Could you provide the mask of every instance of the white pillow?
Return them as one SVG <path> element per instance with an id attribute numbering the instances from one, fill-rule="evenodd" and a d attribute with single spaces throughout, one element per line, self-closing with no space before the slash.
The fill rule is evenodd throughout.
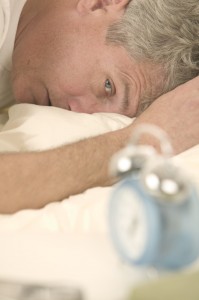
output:
<path id="1" fill-rule="evenodd" d="M 0 134 L 0 152 L 9 151 L 42 150 L 55 147 L 82 139 L 101 134 L 110 131 L 116 130 L 128 125 L 132 122 L 132 119 L 118 114 L 110 113 L 102 113 L 88 114 L 69 111 L 54 107 L 39 106 L 30 104 L 18 104 L 10 108 L 8 113 L 10 118 L 2 128 Z"/>
<path id="2" fill-rule="evenodd" d="M 8 151 L 41 150 L 59 146 L 63 144 L 70 143 L 85 138 L 121 128 L 131 123 L 133 119 L 117 114 L 103 113 L 89 114 L 77 113 L 53 107 L 45 107 L 28 104 L 19 104 L 10 108 L 8 114 L 9 118 L 6 122 L 6 115 L 1 123 L 4 123 L 0 131 L 0 152 Z M 19 212 L 11 216 L 6 216 L 0 215 L 0 234 L 4 233 L 28 230 L 28 232 L 54 232 L 77 233 L 103 233 L 107 232 L 106 216 L 107 202 L 111 188 L 99 188 L 91 189 L 82 194 L 70 197 L 70 201 L 55 202 L 48 205 L 44 208 L 39 210 L 27 210 Z"/>

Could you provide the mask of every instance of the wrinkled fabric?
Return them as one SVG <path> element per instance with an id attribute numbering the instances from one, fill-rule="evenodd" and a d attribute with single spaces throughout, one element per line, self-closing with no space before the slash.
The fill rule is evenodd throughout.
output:
<path id="1" fill-rule="evenodd" d="M 14 98 L 12 93 L 11 80 L 12 59 L 12 55 L 17 27 L 22 9 L 26 1 L 27 0 L 0 0 L 0 108 L 8 106 L 14 102 Z"/>

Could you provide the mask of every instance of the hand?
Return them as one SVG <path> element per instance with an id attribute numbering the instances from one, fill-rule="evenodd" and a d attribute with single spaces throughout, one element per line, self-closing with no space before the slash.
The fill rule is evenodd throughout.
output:
<path id="1" fill-rule="evenodd" d="M 138 117 L 134 124 L 151 123 L 156 125 L 160 127 L 167 132 L 169 136 L 174 149 L 174 153 L 176 154 L 186 150 L 199 143 L 199 76 L 163 95 L 153 102 L 149 108 Z"/>

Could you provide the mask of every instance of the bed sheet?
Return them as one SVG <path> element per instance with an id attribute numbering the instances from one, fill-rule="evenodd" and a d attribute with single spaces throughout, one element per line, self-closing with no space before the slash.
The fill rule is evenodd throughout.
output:
<path id="1" fill-rule="evenodd" d="M 45 107 L 28 104 L 20 104 L 12 107 L 8 112 L 8 116 L 7 121 L 4 113 L 3 123 L 0 133 L 0 152 L 40 151 L 70 143 L 78 140 L 121 128 L 130 124 L 133 120 L 122 115 L 103 113 L 91 114 L 93 115 L 76 113 L 53 107 Z M 22 211 L 10 216 L 0 215 L 0 233 L 18 231 L 24 230 L 48 232 L 75 232 L 79 233 L 92 232 L 104 233 L 106 229 L 105 221 L 106 217 L 106 205 L 109 194 L 112 188 L 99 188 L 91 189 L 79 195 L 69 197 L 61 202 L 53 203 L 40 210 L 28 210 Z"/>
<path id="2" fill-rule="evenodd" d="M 129 268 L 122 263 L 113 248 L 108 235 L 107 224 L 107 204 L 112 188 L 93 188 L 80 195 L 73 196 L 58 203 L 52 203 L 39 210 L 26 210 L 10 215 L 0 215 L 0 241 L 1 245 L 0 258 L 0 278 L 11 280 L 24 281 L 60 283 L 79 287 L 85 295 L 85 299 L 92 300 L 100 300 L 123 299 L 129 287 L 139 281 L 142 277 L 146 277 L 145 272 Z M 133 120 L 116 114 L 99 114 L 89 115 L 70 112 L 55 108 L 22 104 L 12 107 L 9 111 L 7 120 L 4 113 L 0 135 L 0 152 L 43 150 L 120 128 L 129 124 Z"/>
<path id="3" fill-rule="evenodd" d="M 113 130 L 116 130 L 128 125 L 135 120 L 121 115 L 108 113 L 84 114 L 76 113 L 53 107 L 45 107 L 28 104 L 14 105 L 8 112 L 9 115 L 3 114 L 0 132 L 0 152 L 8 151 L 38 151 L 48 149 Z M 103 233 L 106 232 L 106 208 L 112 187 L 108 188 L 101 188 L 99 187 L 88 190 L 80 195 L 73 196 L 59 203 L 53 203 L 40 210 L 26 210 L 15 214 L 11 216 L 6 216 L 0 215 L 0 233 L 4 232 L 27 230 L 37 230 L 53 232 L 71 232 L 84 233 L 87 231 Z M 199 146 L 197 146 L 173 158 L 174 162 L 184 168 L 184 172 L 199 186 Z"/>
<path id="4" fill-rule="evenodd" d="M 117 255 L 110 242 L 107 221 L 107 211 L 108 203 L 113 187 L 101 188 L 97 187 L 89 190 L 79 195 L 73 196 L 58 203 L 52 203 L 39 210 L 25 210 L 10 216 L 0 214 L 0 241 L 1 245 L 0 260 L 0 278 L 17 279 L 29 281 L 45 281 L 70 283 L 79 286 L 84 290 L 87 300 L 120 300 L 124 298 L 130 287 L 135 285 L 139 282 L 150 278 L 151 274 L 150 270 L 139 270 L 125 265 Z M 130 124 L 133 120 L 126 117 L 114 114 L 98 114 L 90 115 L 74 113 L 51 107 L 39 107 L 34 105 L 22 104 L 13 107 L 9 110 L 8 121 L 4 117 L 0 135 L 0 152 L 8 151 L 41 150 L 54 147 L 80 139 L 118 129 Z M 173 158 L 174 162 L 180 165 L 199 186 L 199 145 Z"/>

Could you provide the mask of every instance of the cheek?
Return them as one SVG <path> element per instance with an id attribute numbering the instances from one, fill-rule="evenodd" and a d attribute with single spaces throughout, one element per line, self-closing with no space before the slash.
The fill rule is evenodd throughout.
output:
<path id="1" fill-rule="evenodd" d="M 89 81 L 85 75 L 85 73 L 80 70 L 74 69 L 69 66 L 65 68 L 61 67 L 52 73 L 46 75 L 47 77 L 47 82 L 50 90 L 52 90 L 55 95 L 59 95 L 64 97 L 73 97 L 86 96 L 89 92 L 90 88 Z"/>
<path id="2" fill-rule="evenodd" d="M 90 89 L 92 85 L 93 79 L 95 77 L 95 73 L 90 65 L 89 61 L 82 60 L 81 57 L 75 57 L 71 55 L 70 59 L 66 57 L 55 64 L 48 67 L 48 73 L 47 75 L 53 85 L 56 83 L 59 87 L 60 90 L 64 90 L 72 95 L 82 95 L 86 93 Z"/>

